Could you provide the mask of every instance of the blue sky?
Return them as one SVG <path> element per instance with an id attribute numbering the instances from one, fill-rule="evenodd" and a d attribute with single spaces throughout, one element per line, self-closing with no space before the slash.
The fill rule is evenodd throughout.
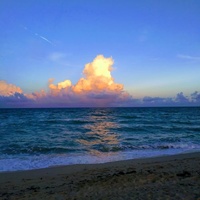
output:
<path id="1" fill-rule="evenodd" d="M 130 94 L 133 98 L 140 99 L 146 97 L 175 98 L 177 94 L 183 92 L 184 96 L 189 96 L 196 91 L 200 91 L 200 1 L 196 0 L 148 0 L 135 1 L 123 0 L 110 1 L 99 0 L 95 1 L 35 0 L 17 0 L 0 0 L 0 7 L 0 79 L 8 83 L 21 88 L 23 93 L 30 94 L 43 89 L 48 93 L 48 80 L 53 77 L 55 84 L 63 81 L 67 79 L 71 80 L 72 84 L 76 84 L 83 75 L 84 64 L 91 62 L 98 55 L 103 55 L 107 58 L 112 57 L 114 61 L 112 76 L 116 83 L 123 84 L 124 90 Z"/>

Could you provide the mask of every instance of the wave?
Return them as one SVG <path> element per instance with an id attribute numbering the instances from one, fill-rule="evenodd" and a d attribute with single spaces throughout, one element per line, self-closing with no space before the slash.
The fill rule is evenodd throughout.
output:
<path id="1" fill-rule="evenodd" d="M 22 147 L 19 145 L 11 145 L 13 146 L 5 149 L 3 149 L 1 150 L 1 154 L 12 155 L 21 155 L 25 154 L 29 155 L 38 154 L 38 155 L 43 154 L 55 154 L 60 153 L 58 154 L 66 153 L 77 152 L 78 150 L 79 149 L 68 148 L 64 148 L 52 147 L 54 148 L 48 147 L 37 146 L 29 147 Z"/>
<path id="2" fill-rule="evenodd" d="M 191 150 L 200 149 L 200 145 L 199 144 L 187 143 L 163 143 L 161 144 L 155 144 L 147 145 L 143 144 L 139 145 L 133 145 L 129 144 L 123 145 L 112 145 L 114 146 L 106 145 L 95 145 L 90 149 L 94 149 L 101 152 L 119 152 L 128 151 L 143 150 L 147 150 L 148 153 L 148 150 L 157 150 L 174 149 Z"/>
<path id="3" fill-rule="evenodd" d="M 134 159 L 136 155 L 146 156 L 165 153 L 200 149 L 200 128 L 199 123 L 200 109 L 192 108 L 183 109 L 175 108 L 121 108 L 103 109 L 105 108 L 85 109 L 74 109 L 26 109 L 6 110 L 1 112 L 0 133 L 1 140 L 0 147 L 0 168 L 9 169 L 9 167 L 18 168 L 24 165 L 26 169 L 45 167 L 53 165 L 87 162 L 102 162 L 115 159 L 111 156 L 115 155 L 117 160 L 122 157 L 126 159 L 127 155 Z M 101 159 L 98 155 L 102 155 Z"/>

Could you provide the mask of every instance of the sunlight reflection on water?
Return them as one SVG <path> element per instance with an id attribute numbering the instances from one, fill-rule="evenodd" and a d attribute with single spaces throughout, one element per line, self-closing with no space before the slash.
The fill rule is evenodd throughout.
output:
<path id="1" fill-rule="evenodd" d="M 86 130 L 88 130 L 85 135 L 87 137 L 83 139 L 79 139 L 77 140 L 80 144 L 90 147 L 88 148 L 91 154 L 93 154 L 97 155 L 102 154 L 97 150 L 95 149 L 95 145 L 96 146 L 102 145 L 102 150 L 104 151 L 108 151 L 107 147 L 108 145 L 110 146 L 119 144 L 119 137 L 117 133 L 112 131 L 113 130 L 118 127 L 119 127 L 116 122 L 113 121 L 114 116 L 108 115 L 105 114 L 107 113 L 103 113 L 102 110 L 97 110 L 90 116 L 89 117 L 89 121 L 94 122 L 92 123 L 83 125 Z M 88 137 L 90 137 L 90 140 L 88 140 Z"/>

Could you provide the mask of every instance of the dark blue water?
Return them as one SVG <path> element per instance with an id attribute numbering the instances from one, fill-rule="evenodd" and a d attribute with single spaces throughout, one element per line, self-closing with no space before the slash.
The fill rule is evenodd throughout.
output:
<path id="1" fill-rule="evenodd" d="M 194 107 L 192 108 L 83 108 L 49 109 L 0 109 L 0 171 L 21 170 L 40 168 L 58 165 L 64 165 L 82 163 L 97 163 L 141 157 L 147 157 L 170 154 L 175 154 L 190 151 L 200 151 L 200 107 Z"/>

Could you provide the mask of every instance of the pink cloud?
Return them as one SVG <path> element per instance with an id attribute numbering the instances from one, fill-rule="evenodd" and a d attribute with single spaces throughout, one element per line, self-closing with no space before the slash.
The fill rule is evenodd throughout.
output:
<path id="1" fill-rule="evenodd" d="M 142 99 L 134 99 L 128 92 L 124 91 L 124 84 L 116 83 L 111 73 L 113 69 L 114 62 L 112 58 L 106 58 L 102 55 L 98 55 L 92 62 L 86 64 L 83 70 L 83 76 L 73 85 L 71 81 L 67 79 L 54 85 L 54 79 L 49 79 L 48 84 L 50 89 L 46 92 L 43 90 L 29 94 L 25 94 L 20 87 L 8 83 L 4 81 L 0 81 L 0 107 L 92 107 L 121 106 L 172 106 L 199 105 L 200 100 L 198 91 L 194 93 L 189 97 L 185 96 L 182 92 L 177 94 L 177 96 L 173 98 L 171 97 L 166 98 L 156 97 L 145 97 Z"/>
<path id="2" fill-rule="evenodd" d="M 15 94 L 16 93 L 21 93 L 19 94 L 23 93 L 23 92 L 21 88 L 16 86 L 12 84 L 8 84 L 6 81 L 0 80 L 0 95 L 3 96 L 10 96 Z"/>
<path id="3" fill-rule="evenodd" d="M 120 99 L 124 99 L 128 97 L 128 93 L 123 91 L 123 84 L 115 83 L 114 79 L 111 74 L 113 67 L 114 62 L 112 58 L 106 58 L 102 55 L 98 55 L 91 63 L 87 63 L 83 71 L 83 75 L 74 86 L 70 80 L 65 80 L 57 84 L 53 84 L 54 79 L 49 80 L 49 91 L 45 97 L 48 103 L 55 104 L 55 103 L 64 105 L 69 106 L 76 106 L 74 105 L 83 106 L 107 106 Z M 40 100 L 42 99 L 37 99 Z"/>
<path id="4" fill-rule="evenodd" d="M 106 58 L 102 55 L 98 55 L 92 62 L 86 64 L 83 70 L 83 77 L 80 78 L 74 86 L 69 79 L 67 79 L 54 85 L 54 80 L 52 77 L 48 82 L 49 86 L 49 90 L 46 92 L 43 90 L 29 94 L 23 93 L 22 89 L 14 85 L 6 83 L 5 81 L 0 81 L 0 93 L 1 101 L 8 105 L 9 101 L 13 106 L 14 101 L 19 104 L 21 98 L 27 107 L 29 103 L 30 107 L 58 107 L 97 106 L 106 106 L 115 105 L 115 103 L 125 101 L 126 99 L 130 99 L 130 95 L 127 92 L 123 91 L 123 84 L 116 83 L 113 78 L 111 74 L 113 67 L 114 62 L 112 58 Z"/>

